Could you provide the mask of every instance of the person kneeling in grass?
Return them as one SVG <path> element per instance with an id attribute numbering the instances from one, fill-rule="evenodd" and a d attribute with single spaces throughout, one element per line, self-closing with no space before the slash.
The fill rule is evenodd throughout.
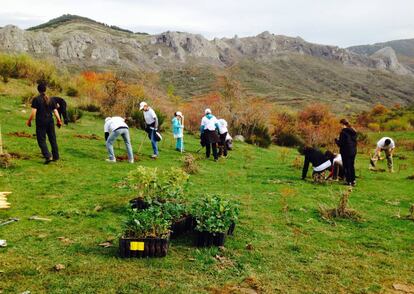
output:
<path id="1" fill-rule="evenodd" d="M 106 159 L 107 162 L 116 163 L 116 158 L 114 152 L 113 143 L 116 141 L 117 137 L 121 135 L 125 143 L 126 148 L 128 155 L 128 159 L 129 163 L 134 163 L 134 159 L 132 147 L 130 139 L 129 130 L 128 126 L 123 118 L 118 116 L 113 117 L 107 117 L 105 120 L 104 128 L 106 144 L 109 156 L 109 159 Z"/>
<path id="2" fill-rule="evenodd" d="M 299 149 L 300 153 L 305 156 L 304 166 L 302 172 L 302 180 L 306 179 L 307 174 L 310 162 L 313 167 L 313 172 L 312 176 L 315 182 L 321 182 L 325 181 L 325 171 L 330 169 L 331 165 L 331 162 L 327 156 L 320 151 L 314 148 L 307 146 Z"/>
<path id="3" fill-rule="evenodd" d="M 376 163 L 381 157 L 381 152 L 384 151 L 387 159 L 387 163 L 389 172 L 394 172 L 393 167 L 393 153 L 395 148 L 395 144 L 394 140 L 388 137 L 382 137 L 377 143 L 377 147 L 375 150 L 374 156 L 371 158 L 370 162 L 371 166 L 370 169 L 375 169 L 376 167 Z"/>

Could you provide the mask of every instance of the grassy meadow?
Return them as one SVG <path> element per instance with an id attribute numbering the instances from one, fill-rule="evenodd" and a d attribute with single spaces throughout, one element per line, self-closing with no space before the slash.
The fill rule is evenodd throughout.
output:
<path id="1" fill-rule="evenodd" d="M 160 149 L 160 158 L 154 162 L 148 157 L 151 153 L 150 143 L 143 132 L 134 129 L 131 134 L 134 152 L 137 153 L 140 143 L 145 140 L 137 162 L 109 164 L 103 160 L 107 157 L 103 136 L 103 120 L 93 113 L 85 113 L 79 122 L 57 130 L 61 161 L 45 166 L 35 139 L 8 135 L 13 132 L 35 133 L 35 127 L 27 128 L 25 124 L 30 108 L 23 105 L 19 96 L 0 96 L 0 121 L 5 149 L 10 153 L 18 153 L 23 158 L 14 160 L 14 167 L 0 170 L 0 191 L 13 191 L 9 198 L 11 209 L 0 211 L 0 220 L 18 216 L 20 221 L 0 228 L 0 239 L 7 239 L 8 246 L 0 249 L 0 293 L 20 293 L 27 290 L 33 293 L 295 293 L 391 293 L 395 284 L 414 285 L 414 222 L 397 217 L 407 215 L 410 206 L 414 201 L 414 181 L 406 178 L 414 173 L 414 154 L 398 147 L 398 139 L 414 140 L 414 133 L 398 133 L 396 154 L 405 154 L 406 159 L 395 158 L 395 174 L 368 172 L 368 155 L 360 154 L 357 158 L 357 184 L 350 197 L 350 206 L 362 215 L 363 220 L 359 222 L 344 219 L 328 222 L 319 217 L 318 206 L 335 207 L 345 186 L 335 182 L 327 185 L 314 185 L 309 177 L 307 181 L 300 180 L 301 170 L 294 163 L 298 156 L 297 150 L 272 146 L 268 150 L 237 142 L 228 159 L 221 159 L 216 163 L 197 154 L 200 173 L 190 176 L 187 198 L 191 201 L 207 193 L 217 193 L 240 202 L 241 215 L 233 236 L 228 238 L 224 249 L 213 248 L 201 249 L 193 247 L 191 236 L 172 240 L 167 257 L 148 259 L 122 259 L 118 257 L 117 239 L 121 233 L 126 205 L 135 193 L 119 185 L 128 173 L 139 165 L 163 168 L 182 165 L 183 156 L 175 151 L 172 135 L 166 130 Z M 185 139 L 186 151 L 194 152 L 199 149 L 199 140 L 188 135 Z M 82 139 L 74 136 L 97 134 L 101 140 Z M 50 222 L 27 220 L 34 215 L 49 218 Z M 115 150 L 118 155 L 126 153 L 122 141 Z M 112 247 L 104 248 L 97 245 L 108 240 L 114 242 Z M 373 142 L 384 134 L 369 134 Z M 66 267 L 58 272 L 53 268 L 60 263 Z M 386 168 L 386 162 L 382 161 L 379 167 Z"/>

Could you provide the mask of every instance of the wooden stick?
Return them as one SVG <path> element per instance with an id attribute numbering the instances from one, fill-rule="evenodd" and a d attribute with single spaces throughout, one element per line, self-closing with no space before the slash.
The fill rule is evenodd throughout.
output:
<path id="1" fill-rule="evenodd" d="M 0 126 L 0 155 L 4 154 L 3 153 L 3 144 L 2 137 L 1 128 L 1 124 Z"/>

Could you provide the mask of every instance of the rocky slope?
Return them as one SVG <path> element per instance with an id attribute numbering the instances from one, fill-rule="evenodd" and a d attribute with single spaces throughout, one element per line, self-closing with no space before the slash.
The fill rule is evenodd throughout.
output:
<path id="1" fill-rule="evenodd" d="M 81 67 L 96 67 L 121 66 L 131 70 L 138 69 L 153 71 L 157 71 L 170 66 L 182 65 L 190 61 L 199 64 L 205 64 L 225 67 L 237 63 L 246 58 L 261 61 L 269 61 L 278 56 L 292 53 L 311 56 L 341 63 L 347 66 L 352 66 L 389 71 L 402 75 L 408 75 L 414 72 L 400 64 L 394 52 L 388 49 L 369 56 L 349 50 L 336 47 L 309 43 L 300 38 L 294 38 L 276 35 L 266 32 L 253 37 L 237 38 L 239 37 L 208 40 L 200 35 L 178 32 L 167 32 L 157 35 L 136 34 L 123 30 L 115 29 L 100 23 L 84 18 L 69 18 L 63 22 L 53 22 L 49 25 L 42 25 L 29 31 L 23 30 L 11 25 L 0 29 L 0 50 L 8 52 L 24 52 L 38 56 L 52 57 L 63 63 L 69 64 Z"/>

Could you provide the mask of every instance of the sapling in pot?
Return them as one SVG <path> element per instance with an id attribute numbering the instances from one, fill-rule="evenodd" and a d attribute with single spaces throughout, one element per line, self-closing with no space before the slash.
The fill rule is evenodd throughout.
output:
<path id="1" fill-rule="evenodd" d="M 225 200 L 216 195 L 211 197 L 206 197 L 193 204 L 192 213 L 196 223 L 196 238 L 195 245 L 201 247 L 214 245 L 217 246 L 223 246 L 225 241 L 226 235 L 229 231 L 230 228 L 232 232 L 237 221 L 239 211 L 237 206 L 233 203 L 227 200 Z"/>
<path id="2" fill-rule="evenodd" d="M 167 255 L 170 231 L 170 219 L 165 215 L 160 206 L 152 206 L 147 209 L 141 210 L 129 208 L 126 220 L 124 224 L 124 234 L 120 239 L 120 253 L 121 257 L 161 257 Z"/>

